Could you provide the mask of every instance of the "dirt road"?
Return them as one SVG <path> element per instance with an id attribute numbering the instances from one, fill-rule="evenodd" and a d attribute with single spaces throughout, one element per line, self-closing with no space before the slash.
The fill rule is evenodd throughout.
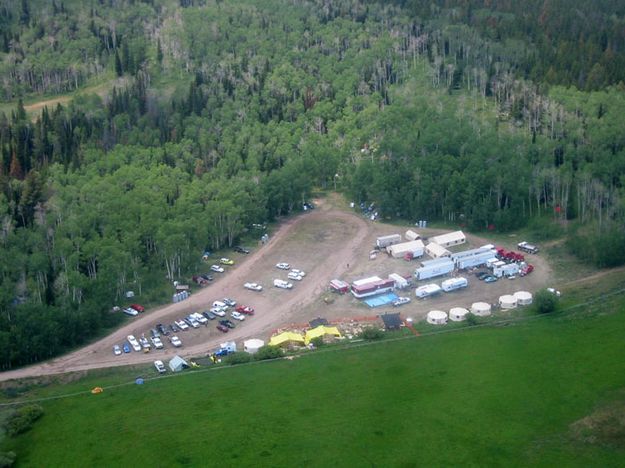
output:
<path id="1" fill-rule="evenodd" d="M 183 356 L 198 356 L 213 350 L 223 341 L 235 341 L 241 346 L 242 340 L 251 337 L 268 338 L 269 332 L 281 324 L 303 319 L 301 314 L 325 289 L 330 279 L 343 276 L 350 263 L 354 264 L 361 253 L 363 241 L 371 235 L 372 225 L 356 215 L 335 209 L 322 202 L 317 210 L 295 217 L 283 223 L 267 244 L 248 256 L 242 256 L 236 267 L 231 267 L 219 280 L 182 302 L 164 306 L 146 313 L 104 338 L 83 348 L 47 362 L 16 370 L 0 373 L 0 381 L 98 368 L 150 362 L 156 359 L 167 359 L 177 354 Z M 178 333 L 184 345 L 176 350 L 165 339 L 166 349 L 153 351 L 147 354 L 133 352 L 115 357 L 112 352 L 113 345 L 123 343 L 128 335 L 141 336 L 157 323 L 170 323 L 192 312 L 206 310 L 212 302 L 224 297 L 232 297 L 239 303 L 253 306 L 257 312 L 227 334 L 223 334 L 215 329 L 215 322 L 209 322 L 209 326 Z M 282 290 L 272 287 L 273 278 L 286 278 L 286 272 L 275 269 L 275 263 L 284 261 L 307 272 L 305 279 L 295 284 L 293 290 Z M 258 282 L 265 287 L 261 293 L 245 290 L 242 285 L 248 281 Z"/>

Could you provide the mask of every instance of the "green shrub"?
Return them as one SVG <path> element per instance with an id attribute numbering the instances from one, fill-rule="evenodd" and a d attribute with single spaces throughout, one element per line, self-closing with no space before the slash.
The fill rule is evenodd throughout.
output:
<path id="1" fill-rule="evenodd" d="M 234 365 L 246 363 L 250 361 L 251 359 L 251 355 L 245 352 L 236 352 L 231 354 L 226 357 L 225 362 L 230 365 Z"/>
<path id="2" fill-rule="evenodd" d="M 569 238 L 566 244 L 567 248 L 572 254 L 585 261 L 589 261 L 599 268 L 614 267 L 625 264 L 625 230 L 621 227 L 614 224 L 601 227 L 597 226 L 581 229 Z"/>
<path id="3" fill-rule="evenodd" d="M 564 230 L 560 224 L 550 216 L 544 216 L 540 217 L 533 217 L 528 223 L 528 230 L 532 239 L 536 239 L 538 241 L 543 241 L 555 239 L 562 237 L 564 234 Z"/>
<path id="4" fill-rule="evenodd" d="M 469 313 L 466 317 L 466 321 L 468 326 L 474 326 L 479 324 L 479 320 L 477 316 L 471 313 Z"/>
<path id="5" fill-rule="evenodd" d="M 534 305 L 538 313 L 544 314 L 553 312 L 557 307 L 559 300 L 557 295 L 545 289 L 542 289 L 537 292 L 534 297 Z"/>
<path id="6" fill-rule="evenodd" d="M 7 433 L 11 436 L 15 436 L 23 433 L 27 431 L 31 428 L 33 423 L 43 415 L 43 409 L 40 405 L 34 404 L 19 407 L 16 411 L 10 418 L 7 424 Z"/>
<path id="7" fill-rule="evenodd" d="M 367 327 L 361 332 L 360 337 L 366 340 L 378 340 L 383 338 L 384 334 L 380 329 L 373 327 Z"/>
<path id="8" fill-rule="evenodd" d="M 13 466 L 14 463 L 16 458 L 16 453 L 11 451 L 9 452 L 0 452 L 0 468 L 5 468 Z"/>
<path id="9" fill-rule="evenodd" d="M 279 358 L 283 356 L 283 352 L 281 348 L 274 346 L 268 345 L 261 347 L 258 351 L 254 356 L 254 360 L 263 360 L 274 359 Z"/>
<path id="10" fill-rule="evenodd" d="M 323 337 L 320 336 L 312 339 L 311 342 L 314 346 L 315 348 L 319 348 L 325 345 Z"/>

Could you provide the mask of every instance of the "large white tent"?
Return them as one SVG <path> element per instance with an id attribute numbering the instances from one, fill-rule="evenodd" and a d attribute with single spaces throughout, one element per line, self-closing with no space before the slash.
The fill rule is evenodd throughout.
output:
<path id="1" fill-rule="evenodd" d="M 489 316 L 491 313 L 491 305 L 485 302 L 474 302 L 471 307 L 471 311 L 474 315 L 479 316 Z"/>
<path id="2" fill-rule="evenodd" d="M 433 310 L 427 313 L 427 322 L 431 324 L 437 325 L 446 324 L 447 322 L 447 315 L 448 314 L 443 311 L 437 310 Z"/>
<path id="3" fill-rule="evenodd" d="M 451 308 L 449 312 L 449 316 L 450 320 L 455 321 L 464 321 L 469 313 L 469 312 L 466 308 L 458 307 L 453 307 L 455 308 Z"/>
<path id="4" fill-rule="evenodd" d="M 265 344 L 263 340 L 259 339 L 250 339 L 244 341 L 244 351 L 250 354 L 254 354 Z"/>
<path id="5" fill-rule="evenodd" d="M 526 291 L 519 291 L 515 293 L 514 294 L 514 298 L 515 297 L 517 301 L 517 305 L 521 306 L 522 305 L 527 305 L 531 304 L 533 299 L 532 294 Z"/>
<path id="6" fill-rule="evenodd" d="M 176 355 L 175 357 L 170 360 L 168 364 L 172 372 L 178 372 L 183 370 L 184 369 L 189 367 L 188 363 L 182 358 L 180 356 Z"/>
<path id="7" fill-rule="evenodd" d="M 502 309 L 511 309 L 516 308 L 517 304 L 517 299 L 512 295 L 503 295 L 499 297 L 499 304 Z"/>

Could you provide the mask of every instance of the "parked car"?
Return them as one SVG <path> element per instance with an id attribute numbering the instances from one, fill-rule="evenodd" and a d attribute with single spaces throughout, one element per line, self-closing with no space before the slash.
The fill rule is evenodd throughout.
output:
<path id="1" fill-rule="evenodd" d="M 135 351 L 139 352 L 142 349 L 141 346 L 136 338 L 132 335 L 128 335 L 127 338 L 127 339 L 129 343 Z"/>
<path id="2" fill-rule="evenodd" d="M 164 346 L 160 338 L 158 337 L 152 337 L 151 339 L 152 343 L 156 350 L 157 349 L 163 349 L 164 347 Z"/>
<path id="3" fill-rule="evenodd" d="M 244 287 L 247 289 L 255 291 L 262 291 L 262 286 L 257 283 L 251 282 L 249 282 L 244 284 Z"/>
<path id="4" fill-rule="evenodd" d="M 221 258 L 220 261 L 221 264 L 226 265 L 234 265 L 234 261 L 228 258 Z"/>
<path id="5" fill-rule="evenodd" d="M 193 328 L 197 328 L 199 327 L 199 323 L 191 316 L 188 316 L 183 319 L 189 326 Z"/>
<path id="6" fill-rule="evenodd" d="M 512 280 L 516 279 L 516 276 L 514 275 L 510 275 L 506 277 L 508 278 L 506 279 Z"/>
<path id="7" fill-rule="evenodd" d="M 142 313 L 146 310 L 145 309 L 142 305 L 138 304 L 131 304 L 130 307 L 140 313 Z"/>
<path id="8" fill-rule="evenodd" d="M 240 313 L 248 315 L 254 315 L 254 309 L 251 307 L 242 305 L 238 305 L 235 310 Z"/>
<path id="9" fill-rule="evenodd" d="M 292 283 L 282 280 L 278 279 L 274 279 L 274 286 L 279 288 L 286 289 L 292 289 L 293 285 Z"/>
<path id="10" fill-rule="evenodd" d="M 236 326 L 231 320 L 225 319 L 227 320 L 222 320 L 218 323 L 221 325 L 225 326 L 230 329 L 234 329 Z"/>
<path id="11" fill-rule="evenodd" d="M 488 276 L 490 276 L 491 275 L 487 272 L 481 271 L 477 273 L 476 272 L 476 276 L 479 280 L 483 280 L 484 279 Z"/>
<path id="12" fill-rule="evenodd" d="M 124 308 L 123 311 L 126 314 L 130 316 L 134 316 L 138 315 L 138 312 L 135 310 L 129 307 L 128 308 Z"/>
<path id="13" fill-rule="evenodd" d="M 392 305 L 396 307 L 409 303 L 412 300 L 408 297 L 398 297 L 398 299 L 394 301 L 393 301 Z"/>
<path id="14" fill-rule="evenodd" d="M 183 320 L 179 320 L 174 323 L 178 326 L 178 327 L 180 330 L 185 331 L 189 329 L 189 327 L 187 323 Z"/>
<path id="15" fill-rule="evenodd" d="M 287 279 L 293 280 L 300 281 L 304 278 L 303 277 L 293 272 L 289 272 L 287 276 L 289 278 Z"/>
<path id="16" fill-rule="evenodd" d="M 199 276 L 201 277 L 208 281 L 213 281 L 214 277 L 212 275 L 208 274 L 203 274 Z"/>
<path id="17" fill-rule="evenodd" d="M 303 271 L 298 269 L 291 269 L 291 273 L 293 273 L 302 277 L 305 277 L 306 275 L 307 274 Z"/>
<path id="18" fill-rule="evenodd" d="M 489 283 L 495 282 L 499 279 L 497 277 L 490 275 L 489 275 L 484 278 L 484 281 L 487 283 Z"/>
<path id="19" fill-rule="evenodd" d="M 236 246 L 233 251 L 244 254 L 248 254 L 250 253 L 250 249 L 245 247 L 240 246 Z"/>
<path id="20" fill-rule="evenodd" d="M 122 353 L 122 351 L 119 345 L 114 345 L 113 350 L 114 355 L 117 356 L 121 355 Z"/>
<path id="21" fill-rule="evenodd" d="M 210 269 L 215 272 L 222 273 L 225 271 L 223 267 L 213 264 L 215 265 L 211 265 Z"/>
<path id="22" fill-rule="evenodd" d="M 156 329 L 158 330 L 161 335 L 167 336 L 169 333 L 163 325 L 163 324 L 160 323 L 156 325 Z"/>
<path id="23" fill-rule="evenodd" d="M 224 333 L 227 333 L 229 330 L 229 328 L 221 324 L 220 324 L 215 328 L 220 331 Z"/>
<path id="24" fill-rule="evenodd" d="M 290 268 L 290 264 L 282 262 L 281 263 L 277 263 L 276 266 L 279 269 L 285 270 L 289 270 Z"/>
<path id="25" fill-rule="evenodd" d="M 208 323 L 208 319 L 201 314 L 196 312 L 190 315 L 199 323 L 203 325 L 205 325 Z"/>
<path id="26" fill-rule="evenodd" d="M 205 311 L 201 313 L 206 319 L 210 320 L 214 320 L 216 319 L 216 315 L 209 311 Z"/>
<path id="27" fill-rule="evenodd" d="M 159 360 L 155 360 L 157 361 L 154 361 L 154 365 L 157 370 L 160 374 L 162 374 L 166 372 L 166 370 L 165 366 L 163 362 Z"/>
<path id="28" fill-rule="evenodd" d="M 151 329 L 150 328 L 150 333 L 151 337 L 160 337 L 160 335 L 159 331 L 155 328 Z"/>
<path id="29" fill-rule="evenodd" d="M 231 314 L 231 317 L 236 320 L 242 321 L 245 320 L 245 315 L 238 312 L 237 311 L 233 311 Z"/>
<path id="30" fill-rule="evenodd" d="M 230 298 L 225 298 L 222 300 L 227 306 L 232 307 L 236 306 L 237 302 Z"/>
<path id="31" fill-rule="evenodd" d="M 151 345 L 147 338 L 143 336 L 139 339 L 139 341 L 140 343 L 145 352 L 146 348 L 149 351 L 151 349 Z"/>
<path id="32" fill-rule="evenodd" d="M 225 316 L 225 309 L 220 307 L 214 307 L 210 309 L 210 312 L 215 315 L 221 317 Z"/>
<path id="33" fill-rule="evenodd" d="M 170 340 L 171 344 L 175 347 L 180 347 L 182 346 L 182 342 L 178 336 L 174 335 L 170 338 Z"/>
<path id="34" fill-rule="evenodd" d="M 221 301 L 215 301 L 212 303 L 212 307 L 218 307 L 223 309 L 227 309 L 228 307 L 226 303 Z"/>
<path id="35" fill-rule="evenodd" d="M 560 291 L 550 287 L 551 288 L 547 288 L 547 292 L 548 291 L 558 297 L 562 296 Z"/>
<path id="36" fill-rule="evenodd" d="M 129 344 L 128 343 L 124 343 L 123 346 L 123 352 L 125 353 L 129 353 L 131 352 L 131 348 Z"/>
<path id="37" fill-rule="evenodd" d="M 176 323 L 172 323 L 169 327 L 172 333 L 176 333 L 180 331 L 180 329 L 177 325 Z"/>

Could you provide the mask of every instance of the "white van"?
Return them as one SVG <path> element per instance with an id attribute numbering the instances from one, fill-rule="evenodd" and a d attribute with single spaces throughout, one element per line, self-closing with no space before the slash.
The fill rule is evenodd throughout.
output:
<path id="1" fill-rule="evenodd" d="M 215 307 L 223 309 L 227 309 L 228 307 L 224 302 L 218 301 L 214 301 L 212 305 L 212 307 Z"/>
<path id="2" fill-rule="evenodd" d="M 291 289 L 293 286 L 293 284 L 289 282 L 279 279 L 274 279 L 274 283 L 273 281 L 274 286 L 279 288 L 286 289 Z"/>

